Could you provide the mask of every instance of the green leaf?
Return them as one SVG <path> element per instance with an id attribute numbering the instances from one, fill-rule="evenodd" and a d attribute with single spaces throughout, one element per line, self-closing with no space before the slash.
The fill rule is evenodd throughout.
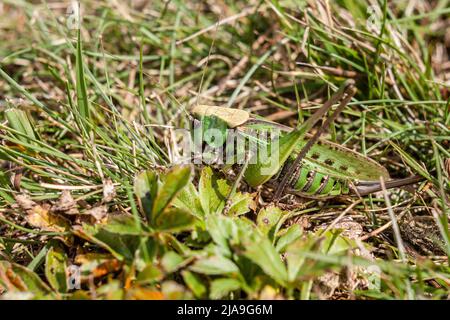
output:
<path id="1" fill-rule="evenodd" d="M 41 280 L 37 274 L 26 268 L 20 265 L 12 263 L 5 261 L 0 261 L 0 287 L 3 287 L 4 290 L 15 292 L 30 292 L 34 294 L 35 298 L 43 298 L 51 293 L 51 289 Z"/>
<path id="2" fill-rule="evenodd" d="M 230 184 L 224 179 L 218 178 L 210 167 L 205 167 L 201 173 L 199 184 L 199 191 L 196 190 L 193 184 L 190 184 L 180 192 L 173 205 L 180 208 L 186 209 L 199 218 L 212 214 L 217 214 L 221 213 L 225 205 L 226 200 L 230 192 L 231 188 Z M 238 192 L 234 194 L 230 200 L 230 208 L 228 212 L 229 215 L 236 216 L 247 213 L 254 205 L 254 200 L 252 194 L 243 194 Z"/>
<path id="3" fill-rule="evenodd" d="M 270 276 L 281 285 L 285 285 L 287 278 L 287 271 L 285 266 L 282 261 L 279 253 L 275 249 L 271 243 L 268 238 L 261 236 L 255 232 L 242 242 L 245 249 L 244 255 L 259 266 L 266 274 Z"/>
<path id="4" fill-rule="evenodd" d="M 233 216 L 237 216 L 242 215 L 250 211 L 250 208 L 254 207 L 254 199 L 252 195 L 248 193 L 243 193 L 237 192 L 233 196 L 232 195 L 230 208 L 228 212 L 228 215 Z"/>
<path id="5" fill-rule="evenodd" d="M 231 242 L 235 242 L 239 241 L 238 234 L 238 227 L 235 222 L 230 218 L 222 216 L 211 215 L 207 217 L 205 225 L 207 230 L 214 242 L 218 245 L 218 249 L 220 249 L 220 253 L 227 257 L 231 256 L 231 250 L 228 243 Z"/>
<path id="6" fill-rule="evenodd" d="M 102 228 L 102 226 L 83 223 L 83 226 L 73 226 L 73 233 L 80 237 L 98 245 L 107 250 L 116 258 L 121 261 L 125 260 L 130 261 L 134 261 L 134 255 L 141 242 L 138 236 L 114 233 Z"/>
<path id="7" fill-rule="evenodd" d="M 276 249 L 278 252 L 282 252 L 287 246 L 295 241 L 301 237 L 303 233 L 301 226 L 297 224 L 293 224 L 293 225 L 289 227 L 285 233 L 279 238 L 276 245 Z"/>
<path id="8" fill-rule="evenodd" d="M 173 251 L 168 251 L 170 252 L 166 252 L 162 258 L 161 263 L 164 269 L 167 273 L 171 273 L 176 271 L 177 270 L 181 267 L 184 260 L 180 255 Z"/>
<path id="9" fill-rule="evenodd" d="M 182 273 L 181 272 L 184 281 L 188 287 L 193 293 L 196 298 L 201 299 L 205 298 L 205 297 L 207 290 L 206 286 L 203 283 L 200 277 L 194 273 L 191 272 L 187 270 L 183 270 Z"/>
<path id="10" fill-rule="evenodd" d="M 255 230 L 253 222 L 243 217 L 239 218 L 240 219 L 219 215 L 212 215 L 207 217 L 205 225 L 208 232 L 216 245 L 215 249 L 217 253 L 227 257 L 230 257 L 232 253 L 232 247 L 241 245 L 241 239 L 248 237 L 248 235 L 254 232 Z"/>
<path id="11" fill-rule="evenodd" d="M 201 173 L 199 184 L 199 192 L 200 200 L 203 210 L 207 214 L 211 214 L 220 213 L 224 208 L 226 199 L 231 189 L 231 188 L 224 179 L 218 179 L 210 167 L 205 167 Z"/>
<path id="12" fill-rule="evenodd" d="M 340 235 L 341 231 L 340 230 L 332 229 L 320 235 L 326 239 L 322 242 L 321 251 L 327 254 L 336 254 L 343 253 L 356 246 L 353 240 L 352 240 Z"/>
<path id="13" fill-rule="evenodd" d="M 152 218 L 149 222 L 155 222 L 164 210 L 164 209 L 168 207 L 171 202 L 176 196 L 178 192 L 188 184 L 191 176 L 191 166 L 175 166 L 167 173 L 156 197 L 153 205 L 152 214 Z"/>
<path id="14" fill-rule="evenodd" d="M 274 229 L 283 215 L 285 213 L 279 208 L 272 205 L 267 207 L 260 210 L 257 217 L 257 227 L 264 235 L 268 235 L 271 240 L 273 236 Z"/>
<path id="15" fill-rule="evenodd" d="M 85 79 L 83 58 L 82 53 L 82 49 L 81 32 L 82 31 L 78 30 L 78 34 L 76 56 L 76 87 L 77 95 L 78 109 L 81 119 L 85 121 L 90 119 L 90 110 L 89 103 L 87 95 L 86 81 Z"/>
<path id="16" fill-rule="evenodd" d="M 228 259 L 222 256 L 211 256 L 213 257 L 204 258 L 196 261 L 190 268 L 192 271 L 203 274 L 210 275 L 219 275 L 226 274 L 235 273 L 239 272 L 239 270 L 235 263 Z"/>
<path id="17" fill-rule="evenodd" d="M 67 261 L 68 259 L 65 253 L 61 248 L 57 246 L 52 246 L 48 252 L 46 257 L 45 270 L 45 274 L 48 281 L 52 288 L 57 292 L 66 293 L 68 289 L 67 284 L 67 277 L 66 272 L 68 264 Z"/>
<path id="18" fill-rule="evenodd" d="M 156 230 L 170 232 L 178 232 L 189 229 L 191 228 L 195 221 L 195 217 L 188 212 L 182 209 L 176 208 L 170 208 L 165 210 L 160 214 L 156 220 L 153 225 Z"/>
<path id="19" fill-rule="evenodd" d="M 27 114 L 25 111 L 15 108 L 11 108 L 6 110 L 5 111 L 5 116 L 8 121 L 8 125 L 13 129 L 19 132 L 21 134 L 15 134 L 18 140 L 25 142 L 26 143 L 32 144 L 36 143 L 30 139 L 36 139 L 35 133 L 33 127 Z"/>
<path id="20" fill-rule="evenodd" d="M 210 288 L 210 299 L 221 299 L 227 296 L 230 292 L 235 291 L 241 288 L 241 285 L 239 281 L 235 279 L 225 278 L 221 278 L 223 279 L 217 279 L 213 281 L 212 282 Z"/>
<path id="21" fill-rule="evenodd" d="M 298 276 L 301 269 L 305 262 L 305 257 L 300 253 L 311 250 L 311 248 L 315 245 L 315 241 L 309 241 L 309 239 L 302 240 L 298 239 L 297 241 L 293 242 L 287 246 L 285 253 L 287 265 L 288 274 L 288 278 L 291 282 L 295 280 Z"/>
<path id="22" fill-rule="evenodd" d="M 343 237 L 335 230 L 330 230 L 324 234 L 320 234 L 320 231 L 307 237 L 298 239 L 287 246 L 285 253 L 288 270 L 289 281 L 295 281 L 298 277 L 302 275 L 302 270 L 311 272 L 313 266 L 309 264 L 305 264 L 305 261 L 312 261 L 306 259 L 305 253 L 320 252 L 327 256 L 327 257 L 339 255 L 346 255 L 347 251 L 355 246 L 356 246 L 353 241 Z M 319 237 L 323 237 L 323 241 L 317 241 Z"/>
<path id="23" fill-rule="evenodd" d="M 141 173 L 137 176 L 134 181 L 134 191 L 138 201 L 141 210 L 145 215 L 150 222 L 152 215 L 152 207 L 158 191 L 158 177 L 156 173 L 152 170 L 148 170 Z"/>
<path id="24" fill-rule="evenodd" d="M 190 182 L 186 187 L 182 189 L 172 203 L 174 206 L 188 211 L 198 218 L 202 218 L 206 215 L 201 205 L 198 193 L 194 185 Z"/>
<path id="25" fill-rule="evenodd" d="M 142 284 L 146 284 L 161 280 L 164 276 L 162 271 L 156 266 L 151 264 L 149 264 L 138 274 L 137 281 L 141 283 Z"/>
<path id="26" fill-rule="evenodd" d="M 108 218 L 106 224 L 102 226 L 103 229 L 109 232 L 117 234 L 126 235 L 140 235 L 142 232 L 140 226 L 136 224 L 136 220 L 132 216 L 124 215 L 115 216 Z"/>

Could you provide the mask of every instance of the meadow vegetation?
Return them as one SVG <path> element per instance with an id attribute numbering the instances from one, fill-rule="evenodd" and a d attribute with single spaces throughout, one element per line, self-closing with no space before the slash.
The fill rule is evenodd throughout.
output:
<path id="1" fill-rule="evenodd" d="M 161 1 L 81 1 L 80 27 L 69 1 L 0 0 L 0 274 L 0 298 L 43 299 L 448 299 L 450 283 L 450 235 L 449 230 L 450 192 L 450 6 L 447 0 L 419 1 L 344 0 L 336 1 L 251 0 Z M 348 79 L 353 79 L 358 92 L 332 126 L 326 138 L 370 157 L 386 167 L 392 179 L 420 175 L 423 181 L 407 188 L 396 188 L 367 196 L 318 200 L 287 196 L 278 203 L 270 203 L 270 190 L 264 186 L 253 190 L 241 182 L 225 211 L 225 204 L 236 177 L 206 165 L 178 166 L 173 163 L 180 151 L 174 129 L 188 126 L 190 108 L 197 104 L 218 105 L 247 110 L 255 116 L 294 127 L 303 122 Z"/>

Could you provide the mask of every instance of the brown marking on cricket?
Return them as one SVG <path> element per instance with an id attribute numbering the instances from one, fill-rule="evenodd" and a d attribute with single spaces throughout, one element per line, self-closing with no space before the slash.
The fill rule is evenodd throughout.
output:
<path id="1" fill-rule="evenodd" d="M 330 166 L 332 166 L 333 165 L 335 161 L 332 159 L 327 159 L 325 160 L 325 164 L 326 164 Z"/>
<path id="2" fill-rule="evenodd" d="M 330 176 L 328 175 L 327 175 L 323 177 L 321 183 L 320 187 L 318 189 L 315 193 L 316 195 L 321 193 L 322 191 L 328 183 L 329 181 Z"/>
<path id="3" fill-rule="evenodd" d="M 314 180 L 316 173 L 316 171 L 310 171 L 308 174 L 308 180 L 306 184 L 303 188 L 302 190 L 303 192 L 307 192 L 309 188 L 310 188 Z"/>
<path id="4" fill-rule="evenodd" d="M 338 168 L 343 171 L 348 171 L 349 167 L 348 169 L 348 166 L 344 165 L 342 165 Z"/>
<path id="5" fill-rule="evenodd" d="M 311 158 L 315 160 L 319 159 L 320 156 L 321 155 L 316 152 L 314 152 L 311 157 Z"/>
<path id="6" fill-rule="evenodd" d="M 286 162 L 281 168 L 278 172 L 272 179 L 275 181 L 281 180 L 285 177 L 287 168 L 289 162 Z"/>
<path id="7" fill-rule="evenodd" d="M 295 170 L 293 174 L 291 179 L 288 182 L 289 186 L 293 187 L 296 184 L 300 174 L 300 172 L 303 166 L 302 162 Z"/>
<path id="8" fill-rule="evenodd" d="M 335 151 L 338 149 L 335 145 L 329 144 L 331 145 L 327 145 L 327 147 Z"/>

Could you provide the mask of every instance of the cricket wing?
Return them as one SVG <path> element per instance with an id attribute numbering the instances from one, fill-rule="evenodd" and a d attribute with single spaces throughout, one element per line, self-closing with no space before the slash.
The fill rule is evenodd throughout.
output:
<path id="1" fill-rule="evenodd" d="M 308 165 L 318 172 L 341 179 L 348 179 L 360 181 L 379 181 L 381 175 L 387 181 L 389 178 L 389 174 L 387 170 L 377 162 L 357 152 L 332 142 L 326 140 L 320 139 L 311 149 L 304 160 Z M 303 141 L 297 145 L 296 152 L 299 152 L 307 141 Z"/>
<path id="2" fill-rule="evenodd" d="M 249 120 L 250 115 L 247 111 L 239 109 L 229 108 L 225 107 L 202 105 L 196 105 L 191 109 L 191 113 L 198 118 L 201 118 L 207 116 L 215 116 L 226 122 L 229 128 L 234 128 L 244 124 Z"/>

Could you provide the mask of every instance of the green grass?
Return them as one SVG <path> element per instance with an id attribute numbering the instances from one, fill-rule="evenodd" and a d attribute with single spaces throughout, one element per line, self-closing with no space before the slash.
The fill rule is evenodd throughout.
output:
<path id="1" fill-rule="evenodd" d="M 448 219 L 450 212 L 450 115 L 448 43 L 445 34 L 450 2 L 439 0 L 409 6 L 407 1 L 380 3 L 378 30 L 368 28 L 368 1 L 329 1 L 329 8 L 320 1 L 218 1 L 208 5 L 195 1 L 150 1 L 143 9 L 130 6 L 131 1 L 118 1 L 119 7 L 104 1 L 82 1 L 83 17 L 81 32 L 68 28 L 66 7 L 47 3 L 6 0 L 0 10 L 0 217 L 0 297 L 79 299 L 223 298 L 230 299 L 288 298 L 293 299 L 446 299 L 450 285 Z M 187 110 L 196 103 L 242 108 L 293 127 L 308 117 L 349 77 L 356 79 L 357 94 L 332 127 L 327 138 L 369 156 L 387 168 L 393 179 L 422 174 L 424 182 L 407 191 L 395 189 L 365 197 L 320 201 L 296 198 L 264 209 L 259 200 L 268 200 L 265 186 L 258 195 L 241 183 L 227 216 L 223 214 L 224 199 L 233 187 L 233 178 L 198 165 L 189 175 L 171 168 L 178 144 L 171 129 L 185 127 L 189 121 Z M 65 273 L 69 265 L 81 266 L 82 281 L 80 290 L 68 290 Z M 145 187 L 152 191 L 150 196 L 137 190 L 136 175 L 147 169 Z M 367 271 L 375 266 L 381 273 L 379 290 L 369 288 L 371 276 Z M 5 276 L 15 273 L 23 283 L 13 283 Z M 335 221 L 344 211 L 347 224 Z M 338 227 L 323 232 L 334 220 Z"/>

